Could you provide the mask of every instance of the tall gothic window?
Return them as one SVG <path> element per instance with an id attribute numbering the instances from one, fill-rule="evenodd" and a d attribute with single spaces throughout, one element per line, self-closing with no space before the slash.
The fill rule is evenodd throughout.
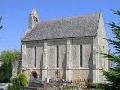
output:
<path id="1" fill-rule="evenodd" d="M 59 67 L 59 46 L 57 44 L 57 67 Z"/>
<path id="2" fill-rule="evenodd" d="M 36 46 L 34 47 L 35 55 L 34 67 L 36 67 L 36 54 L 37 54 L 36 50 Z"/>
<path id="3" fill-rule="evenodd" d="M 82 45 L 80 45 L 80 67 L 84 66 L 83 65 L 83 54 L 82 56 L 83 53 L 82 52 L 83 48 L 82 50 Z"/>

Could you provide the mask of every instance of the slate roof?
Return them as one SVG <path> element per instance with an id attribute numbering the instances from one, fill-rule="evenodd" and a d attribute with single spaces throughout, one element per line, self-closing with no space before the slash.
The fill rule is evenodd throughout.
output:
<path id="1" fill-rule="evenodd" d="M 64 18 L 57 20 L 43 22 L 39 22 L 30 32 L 28 32 L 22 40 L 23 41 L 28 41 L 39 40 L 50 39 L 61 38 L 76 37 L 91 36 L 95 36 L 97 32 L 98 27 L 100 18 L 100 13 L 93 13 L 95 14 L 90 14 L 82 16 L 75 17 L 65 18 Z"/>

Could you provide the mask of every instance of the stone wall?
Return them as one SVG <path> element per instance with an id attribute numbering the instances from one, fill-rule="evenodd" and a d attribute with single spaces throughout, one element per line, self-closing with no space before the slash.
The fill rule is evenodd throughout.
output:
<path id="1" fill-rule="evenodd" d="M 55 74 L 58 69 L 60 73 L 60 77 L 64 77 L 69 79 L 66 80 L 80 79 L 80 77 L 83 78 L 89 78 L 88 76 L 92 75 L 92 73 L 90 73 L 91 67 L 93 66 L 91 62 L 92 62 L 92 44 L 93 42 L 92 37 L 83 37 L 81 38 L 77 38 L 61 39 L 47 40 L 43 41 L 39 41 L 27 42 L 22 44 L 22 66 L 27 68 L 28 69 L 32 71 L 33 70 L 37 70 L 38 73 L 38 70 L 43 70 L 38 74 L 43 76 L 39 76 L 45 79 L 45 77 L 51 78 L 55 78 L 56 76 Z M 83 60 L 82 62 L 83 64 L 81 68 L 80 64 L 80 45 L 82 45 L 82 54 Z M 35 51 L 34 47 L 36 47 L 36 68 L 35 65 Z M 68 48 L 67 44 L 67 40 L 71 41 L 69 43 L 70 47 Z M 58 68 L 57 65 L 57 58 L 59 62 Z M 57 53 L 57 45 L 59 50 Z M 59 55 L 56 54 L 58 53 Z M 58 59 L 57 57 L 58 55 Z M 46 60 L 45 58 L 46 56 Z M 47 44 L 44 44 L 45 43 Z M 44 46 L 45 45 L 47 46 Z"/>
<path id="2" fill-rule="evenodd" d="M 103 77 L 103 73 L 102 75 L 101 69 L 108 69 L 108 60 L 101 55 L 100 53 L 103 52 L 107 53 L 108 49 L 108 44 L 106 40 L 104 39 L 108 37 L 106 37 L 105 27 L 104 29 L 104 24 L 103 19 L 101 14 L 100 16 L 99 24 L 96 36 L 97 37 L 93 39 L 93 63 L 94 67 L 93 76 L 93 80 L 95 83 L 98 82 L 104 82 L 105 78 Z"/>
<path id="3" fill-rule="evenodd" d="M 72 76 L 74 81 L 80 80 L 81 79 L 85 79 L 86 80 L 90 78 L 91 79 L 90 75 L 91 76 L 90 74 L 89 76 L 90 73 L 88 69 L 75 69 L 77 70 L 72 70 L 73 74 Z"/>
<path id="4" fill-rule="evenodd" d="M 72 65 L 71 63 L 73 69 L 74 68 L 80 68 L 80 49 L 80 45 L 82 45 L 82 67 L 81 68 L 89 68 L 89 62 L 91 61 L 92 63 L 91 59 L 92 59 L 91 55 L 92 57 L 91 53 L 92 55 L 92 38 L 83 38 L 79 39 L 74 40 L 73 38 L 72 42 L 73 40 L 72 45 L 72 57 L 71 55 L 72 61 Z"/>

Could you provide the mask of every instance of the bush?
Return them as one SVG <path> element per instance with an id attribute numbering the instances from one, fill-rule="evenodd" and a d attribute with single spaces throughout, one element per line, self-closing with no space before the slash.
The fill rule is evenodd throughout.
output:
<path id="1" fill-rule="evenodd" d="M 12 63 L 13 61 L 21 59 L 20 58 L 20 52 L 16 51 L 4 51 L 2 52 L 1 52 L 0 56 L 0 60 L 2 63 L 2 65 L 0 67 L 0 82 L 3 83 L 9 83 L 12 76 L 12 68 L 13 70 Z"/>
<path id="2" fill-rule="evenodd" d="M 10 63 L 3 63 L 0 68 L 0 82 L 2 83 L 6 83 L 10 82 L 11 76 L 12 78 L 12 63 L 8 62 Z"/>
<path id="3" fill-rule="evenodd" d="M 18 78 L 20 82 L 21 86 L 25 87 L 26 86 L 28 85 L 28 81 L 26 75 L 24 73 L 20 73 L 18 76 Z"/>
<path id="4" fill-rule="evenodd" d="M 12 81 L 12 85 L 8 87 L 10 88 L 7 90 L 22 90 L 22 88 L 20 84 L 20 82 L 18 78 L 14 78 Z"/>
<path id="5" fill-rule="evenodd" d="M 99 90 L 116 90 L 115 87 L 111 86 L 113 85 L 109 83 L 93 83 L 91 86 L 91 88 Z M 117 90 L 118 90 L 118 89 L 117 88 Z"/>
<path id="6" fill-rule="evenodd" d="M 20 73 L 17 77 L 12 80 L 12 85 L 9 85 L 8 90 L 25 90 L 23 88 L 28 85 L 28 81 L 26 75 L 24 73 Z"/>

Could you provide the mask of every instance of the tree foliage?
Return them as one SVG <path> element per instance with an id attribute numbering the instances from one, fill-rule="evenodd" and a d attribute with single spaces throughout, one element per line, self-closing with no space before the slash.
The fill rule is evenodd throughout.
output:
<path id="1" fill-rule="evenodd" d="M 8 90 L 23 90 L 23 88 L 21 87 L 19 79 L 17 77 L 12 80 L 12 85 L 9 85 Z"/>
<path id="2" fill-rule="evenodd" d="M 25 90 L 23 88 L 28 85 L 28 80 L 25 74 L 24 73 L 20 73 L 19 75 L 18 73 L 18 76 L 12 80 L 12 84 L 13 85 L 9 86 L 8 90 Z"/>
<path id="3" fill-rule="evenodd" d="M 17 51 L 3 51 L 0 56 L 0 60 L 2 63 L 2 65 L 0 67 L 0 82 L 5 83 L 11 82 L 10 81 L 10 80 L 12 76 L 12 71 L 13 67 L 12 66 L 12 62 L 16 60 L 19 60 L 20 56 L 20 53 Z"/>
<path id="4" fill-rule="evenodd" d="M 103 75 L 105 75 L 105 76 L 108 81 L 107 88 L 104 89 L 109 90 L 120 90 L 120 25 L 118 24 L 116 23 L 118 22 L 113 22 L 109 24 L 111 28 L 114 38 L 112 39 L 107 39 L 107 40 L 109 43 L 109 45 L 112 45 L 114 50 L 113 51 L 108 53 L 109 54 L 103 53 L 101 54 L 110 61 L 114 62 L 115 64 L 115 66 L 110 68 L 110 69 L 106 71 L 107 70 L 103 70 Z M 113 13 L 119 16 L 120 16 L 120 12 L 118 9 L 117 11 L 113 11 Z"/>
<path id="5" fill-rule="evenodd" d="M 1 61 L 5 63 L 7 63 L 12 62 L 16 60 L 20 60 L 21 55 L 19 51 L 15 50 L 13 51 L 5 51 L 1 52 L 0 58 L 0 62 Z"/>
<path id="6" fill-rule="evenodd" d="M 10 82 L 10 79 L 12 75 L 12 64 L 10 63 L 3 63 L 0 68 L 0 82 L 2 83 L 6 83 Z"/>
<path id="7" fill-rule="evenodd" d="M 19 75 L 18 73 L 18 78 L 20 82 L 20 85 L 24 87 L 28 85 L 28 80 L 25 74 L 24 73 L 20 73 Z"/>

